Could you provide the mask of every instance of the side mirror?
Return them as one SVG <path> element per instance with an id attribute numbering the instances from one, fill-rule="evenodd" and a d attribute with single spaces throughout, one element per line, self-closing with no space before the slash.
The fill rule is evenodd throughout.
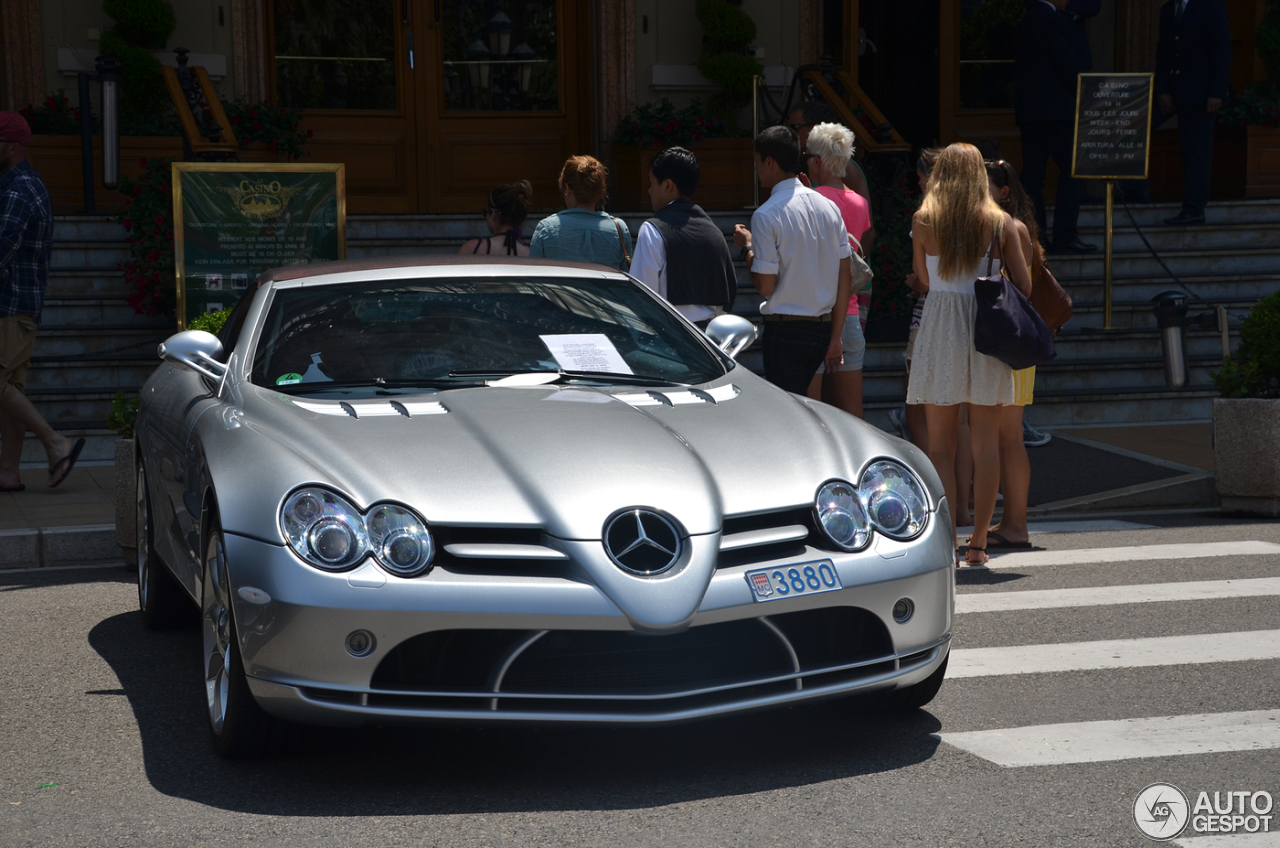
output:
<path id="1" fill-rule="evenodd" d="M 228 366 L 221 361 L 224 353 L 221 341 L 213 334 L 198 330 L 187 330 L 173 335 L 158 346 L 158 353 L 161 359 L 172 364 L 182 365 L 217 382 L 224 378 Z"/>
<path id="2" fill-rule="evenodd" d="M 757 330 L 751 322 L 741 316 L 732 314 L 724 314 L 712 319 L 705 330 L 707 337 L 723 352 L 730 358 L 734 358 L 753 343 L 757 337 Z"/>

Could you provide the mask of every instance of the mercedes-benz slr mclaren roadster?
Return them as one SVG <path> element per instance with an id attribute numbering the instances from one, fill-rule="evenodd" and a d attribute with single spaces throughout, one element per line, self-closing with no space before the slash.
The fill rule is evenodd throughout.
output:
<path id="1" fill-rule="evenodd" d="M 633 278 L 598 266 L 533 260 L 411 257 L 302 266 L 271 272 L 235 306 L 219 336 L 187 330 L 161 345 L 162 364 L 144 386 L 136 431 L 139 600 L 144 620 L 154 628 L 175 626 L 199 606 L 209 718 L 216 747 L 225 756 L 251 756 L 291 723 L 332 725 L 437 721 L 662 723 L 864 693 L 893 708 L 915 708 L 934 698 L 945 672 L 953 620 L 954 540 L 939 480 L 923 453 L 832 407 L 785 393 L 734 362 L 756 333 L 743 318 L 722 315 L 703 333 Z"/>

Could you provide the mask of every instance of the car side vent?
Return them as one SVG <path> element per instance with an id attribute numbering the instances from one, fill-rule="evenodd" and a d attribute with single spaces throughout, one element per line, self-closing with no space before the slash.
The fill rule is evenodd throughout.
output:
<path id="1" fill-rule="evenodd" d="M 350 402 L 343 401 L 333 402 L 291 399 L 292 403 L 297 407 L 316 414 L 334 416 L 349 416 L 357 419 L 402 416 L 412 418 L 425 415 L 447 414 L 448 409 L 438 401 L 388 401 L 379 399 Z"/>
<path id="2" fill-rule="evenodd" d="M 713 405 L 730 400 L 738 396 L 740 390 L 732 384 L 725 384 L 708 390 L 694 388 L 688 389 L 652 389 L 641 392 L 631 392 L 615 394 L 615 398 L 635 407 L 678 406 L 693 404 L 709 404 Z"/>

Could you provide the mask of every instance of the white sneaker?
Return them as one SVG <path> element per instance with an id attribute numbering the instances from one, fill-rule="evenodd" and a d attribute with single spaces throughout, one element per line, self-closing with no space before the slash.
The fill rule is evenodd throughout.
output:
<path id="1" fill-rule="evenodd" d="M 905 420 L 905 407 L 896 407 L 890 411 L 889 418 L 892 424 L 902 439 L 909 439 L 909 432 Z"/>
<path id="2" fill-rule="evenodd" d="M 1024 420 L 1023 425 L 1024 445 L 1028 447 L 1036 447 L 1048 444 L 1052 440 L 1052 435 L 1046 432 L 1038 431 L 1031 427 Z"/>

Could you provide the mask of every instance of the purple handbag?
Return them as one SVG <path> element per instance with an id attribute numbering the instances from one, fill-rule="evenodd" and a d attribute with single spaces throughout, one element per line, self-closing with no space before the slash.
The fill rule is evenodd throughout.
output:
<path id="1" fill-rule="evenodd" d="M 994 236 L 988 250 L 986 275 L 975 279 L 974 288 L 977 305 L 974 336 L 975 347 L 978 352 L 1001 360 L 1016 370 L 1047 364 L 1057 356 L 1051 332 L 1030 302 L 1002 271 L 992 275 Z"/>

